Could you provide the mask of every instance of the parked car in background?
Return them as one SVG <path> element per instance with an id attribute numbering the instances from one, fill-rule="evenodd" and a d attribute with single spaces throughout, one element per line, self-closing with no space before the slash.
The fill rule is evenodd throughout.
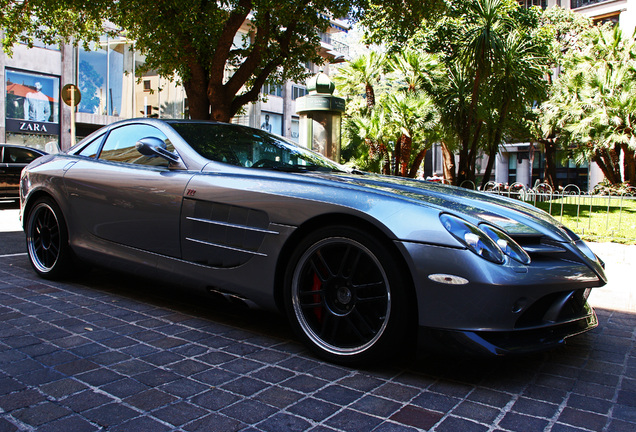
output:
<path id="1" fill-rule="evenodd" d="M 19 185 L 21 172 L 28 164 L 46 153 L 37 149 L 17 145 L 7 144 L 0 144 L 0 199 L 19 199 Z"/>
<path id="2" fill-rule="evenodd" d="M 41 158 L 22 171 L 21 208 L 29 258 L 35 271 L 45 278 L 60 278 L 75 268 L 75 259 L 175 282 L 175 289 L 187 285 L 284 313 L 299 336 L 315 353 L 331 361 L 350 364 L 399 356 L 399 351 L 417 346 L 429 349 L 435 343 L 495 355 L 527 353 L 560 345 L 568 338 L 594 328 L 599 323 L 587 300 L 592 289 L 607 283 L 602 263 L 580 238 L 548 214 L 524 203 L 490 194 L 429 182 L 371 174 L 352 170 L 267 132 L 238 125 L 182 120 L 130 119 L 100 129 L 66 152 Z"/>

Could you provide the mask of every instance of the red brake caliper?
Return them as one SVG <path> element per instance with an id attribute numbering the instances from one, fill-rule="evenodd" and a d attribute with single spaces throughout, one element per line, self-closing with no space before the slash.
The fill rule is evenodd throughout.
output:
<path id="1" fill-rule="evenodd" d="M 314 313 L 320 323 L 321 321 L 322 323 L 323 311 L 321 304 L 321 299 L 320 294 L 317 293 L 313 295 L 313 301 L 319 305 L 314 308 Z M 318 275 L 314 272 L 312 291 L 320 291 L 322 285 Z"/>

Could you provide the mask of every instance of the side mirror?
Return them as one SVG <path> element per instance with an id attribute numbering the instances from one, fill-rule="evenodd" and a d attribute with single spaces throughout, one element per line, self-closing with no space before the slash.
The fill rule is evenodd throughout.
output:
<path id="1" fill-rule="evenodd" d="M 158 138 L 154 137 L 147 137 L 139 140 L 136 144 L 136 148 L 138 152 L 145 156 L 152 157 L 158 156 L 163 158 L 167 160 L 172 163 L 176 163 L 180 160 L 179 156 L 167 150 L 166 145 L 164 141 Z"/>

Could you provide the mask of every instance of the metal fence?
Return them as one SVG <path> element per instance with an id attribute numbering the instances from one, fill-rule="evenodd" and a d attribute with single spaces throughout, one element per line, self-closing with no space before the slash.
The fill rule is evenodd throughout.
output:
<path id="1" fill-rule="evenodd" d="M 612 192 L 602 187 L 598 187 L 590 192 L 580 190 L 578 186 L 571 184 L 557 190 L 553 189 L 550 185 L 543 183 L 530 188 L 520 183 L 509 185 L 493 182 L 489 182 L 484 189 L 485 192 L 497 194 L 524 201 L 544 210 L 565 224 L 578 234 L 592 240 L 605 240 L 629 243 L 636 243 L 636 188 L 632 187 L 623 188 L 620 192 Z M 461 186 L 475 188 L 471 181 Z"/>

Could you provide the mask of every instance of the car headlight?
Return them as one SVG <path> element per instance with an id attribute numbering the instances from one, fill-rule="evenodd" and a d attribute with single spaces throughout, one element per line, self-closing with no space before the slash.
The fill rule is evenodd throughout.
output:
<path id="1" fill-rule="evenodd" d="M 500 248 L 503 252 L 511 258 L 525 265 L 530 265 L 531 259 L 525 250 L 506 233 L 500 229 L 487 224 L 480 224 L 479 226 Z"/>
<path id="2" fill-rule="evenodd" d="M 504 254 L 500 247 L 483 231 L 478 227 L 458 217 L 448 214 L 441 214 L 440 220 L 445 228 L 461 243 L 473 252 L 483 258 L 495 263 L 500 264 L 504 262 Z"/>

